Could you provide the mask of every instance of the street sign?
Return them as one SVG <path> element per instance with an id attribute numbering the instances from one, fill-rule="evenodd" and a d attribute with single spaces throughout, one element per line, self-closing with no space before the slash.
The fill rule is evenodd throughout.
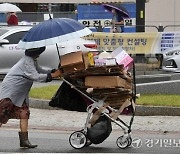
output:
<path id="1" fill-rule="evenodd" d="M 136 24 L 136 19 L 134 18 L 127 18 L 129 19 L 124 19 L 124 26 L 135 26 Z"/>

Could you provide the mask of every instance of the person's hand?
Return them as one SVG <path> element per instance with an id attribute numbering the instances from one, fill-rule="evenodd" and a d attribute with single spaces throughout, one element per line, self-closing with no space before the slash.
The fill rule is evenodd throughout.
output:
<path id="1" fill-rule="evenodd" d="M 118 23 L 122 25 L 124 24 L 124 21 L 122 20 Z"/>
<path id="2" fill-rule="evenodd" d="M 52 68 L 51 73 L 53 73 L 57 70 L 55 69 L 53 69 Z"/>
<path id="3" fill-rule="evenodd" d="M 58 69 L 59 70 L 57 70 L 53 73 L 51 73 L 52 78 L 56 78 L 57 77 L 62 76 L 62 71 Z"/>

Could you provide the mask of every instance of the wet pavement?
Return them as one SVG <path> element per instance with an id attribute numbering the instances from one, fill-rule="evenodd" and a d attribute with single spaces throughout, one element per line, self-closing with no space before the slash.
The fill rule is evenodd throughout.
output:
<path id="1" fill-rule="evenodd" d="M 78 130 L 83 128 L 85 124 L 87 116 L 87 112 L 81 112 L 73 111 L 61 110 L 63 109 L 54 110 L 40 109 L 30 108 L 31 114 L 29 122 L 29 125 L 30 129 L 35 129 L 56 130 Z M 132 130 L 143 131 L 151 131 L 170 132 L 179 132 L 180 134 L 180 125 L 179 116 L 135 116 L 134 119 L 132 126 Z M 3 127 L 18 128 L 19 126 L 19 120 L 14 119 L 10 119 L 6 125 L 3 125 Z M 129 124 L 131 116 L 122 115 L 118 116 L 125 122 Z M 112 123 L 113 125 L 113 129 L 122 129 L 114 123 Z"/>

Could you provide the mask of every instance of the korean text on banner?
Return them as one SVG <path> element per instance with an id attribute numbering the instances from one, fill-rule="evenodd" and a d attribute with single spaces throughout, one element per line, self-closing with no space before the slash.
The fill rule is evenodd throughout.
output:
<path id="1" fill-rule="evenodd" d="M 160 45 L 160 39 L 161 33 L 155 32 L 137 33 L 107 33 L 101 32 L 103 33 L 97 32 L 95 32 L 90 35 L 84 37 L 90 40 L 95 40 L 97 44 L 97 49 L 100 51 L 104 50 L 107 51 L 112 51 L 119 47 L 120 46 L 129 54 L 151 54 L 160 52 L 159 43 Z"/>

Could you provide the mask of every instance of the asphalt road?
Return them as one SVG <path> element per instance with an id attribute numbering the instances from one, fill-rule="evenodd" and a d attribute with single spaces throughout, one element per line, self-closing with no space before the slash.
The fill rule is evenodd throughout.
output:
<path id="1" fill-rule="evenodd" d="M 171 153 L 175 154 L 179 154 L 180 146 L 180 134 L 173 132 L 165 134 L 159 133 L 161 132 L 139 131 L 133 132 L 133 139 L 132 146 L 125 149 L 121 149 L 117 147 L 116 142 L 117 138 L 122 134 L 118 130 L 113 131 L 110 135 L 103 143 L 95 145 L 93 143 L 91 146 L 80 149 L 75 149 L 70 146 L 69 141 L 69 137 L 72 131 L 64 131 L 34 130 L 30 130 L 30 138 L 31 142 L 38 145 L 38 147 L 34 149 L 19 149 L 19 142 L 17 133 L 18 129 L 1 128 L 0 133 L 0 152 L 3 153 L 59 153 L 160 153 L 167 154 Z"/>

